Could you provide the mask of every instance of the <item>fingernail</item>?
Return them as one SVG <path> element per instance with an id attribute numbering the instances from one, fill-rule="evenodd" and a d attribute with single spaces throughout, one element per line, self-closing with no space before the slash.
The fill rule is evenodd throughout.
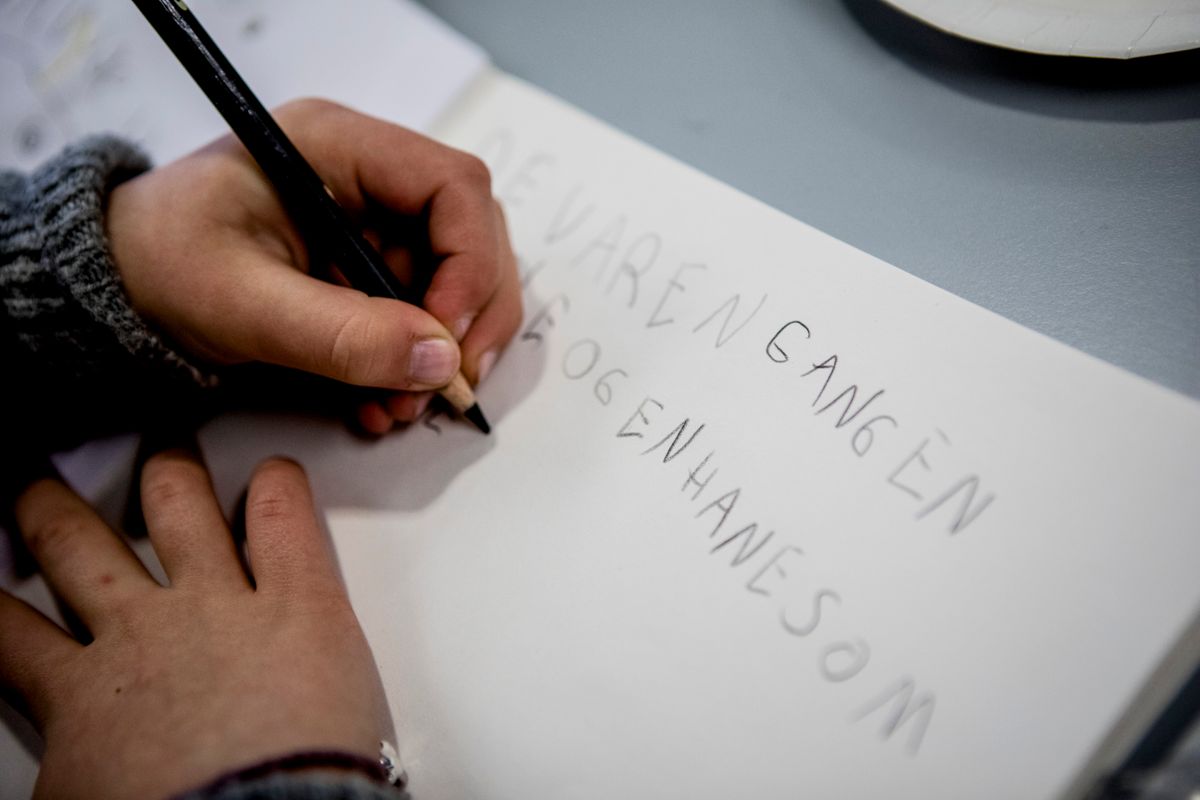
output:
<path id="1" fill-rule="evenodd" d="M 412 348 L 409 365 L 409 378 L 415 383 L 434 386 L 443 386 L 451 380 L 458 368 L 459 358 L 456 346 L 450 341 L 440 338 L 429 338 L 420 341 Z"/>
<path id="2" fill-rule="evenodd" d="M 459 319 L 454 325 L 452 333 L 457 341 L 461 341 L 469 329 L 475 318 L 475 313 L 469 313 L 459 318 Z"/>
<path id="3" fill-rule="evenodd" d="M 477 366 L 477 376 L 478 382 L 484 381 L 496 362 L 497 354 L 495 350 L 485 352 L 479 359 Z"/>

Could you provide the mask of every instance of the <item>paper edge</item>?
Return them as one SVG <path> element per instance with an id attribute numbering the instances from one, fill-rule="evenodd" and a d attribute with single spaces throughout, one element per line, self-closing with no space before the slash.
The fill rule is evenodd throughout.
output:
<path id="1" fill-rule="evenodd" d="M 477 98 L 483 99 L 496 86 L 509 83 L 542 96 L 563 110 L 592 122 L 661 158 L 669 160 L 695 178 L 714 184 L 755 205 L 759 211 L 774 214 L 836 240 L 880 266 L 896 271 L 901 277 L 915 281 L 940 294 L 973 307 L 1005 325 L 1041 340 L 1040 347 L 1051 346 L 1093 362 L 1095 368 L 1117 371 L 1160 401 L 1189 408 L 1192 413 L 1200 409 L 1200 400 L 1144 377 L 1031 328 L 929 282 L 786 213 L 706 173 L 530 82 L 489 65 L 431 127 L 431 135 L 438 136 L 449 132 L 458 116 L 469 113 Z M 1124 762 L 1155 720 L 1162 714 L 1200 661 L 1200 612 L 1193 612 L 1192 621 L 1184 626 L 1167 652 L 1139 685 L 1134 686 L 1109 729 L 1095 733 L 1093 746 L 1076 771 L 1058 791 L 1060 797 L 1081 800 L 1091 795 L 1096 785 Z"/>
<path id="2" fill-rule="evenodd" d="M 458 115 L 467 113 L 476 96 L 485 96 L 494 85 L 507 82 L 516 84 L 526 91 L 532 91 L 550 100 L 563 110 L 597 124 L 659 158 L 667 160 L 696 179 L 732 192 L 743 201 L 751 202 L 758 212 L 770 214 L 794 224 L 802 225 L 811 232 L 833 239 L 874 263 L 876 267 L 894 271 L 904 279 L 914 281 L 939 295 L 967 305 L 1012 328 L 1052 346 L 1089 360 L 1103 370 L 1115 370 L 1164 402 L 1189 409 L 1189 413 L 1200 411 L 1200 399 L 1146 377 L 1071 345 L 943 288 L 863 249 L 798 219 L 730 184 L 725 182 L 598 117 L 536 84 L 490 64 L 438 118 L 428 135 L 442 139 Z"/>

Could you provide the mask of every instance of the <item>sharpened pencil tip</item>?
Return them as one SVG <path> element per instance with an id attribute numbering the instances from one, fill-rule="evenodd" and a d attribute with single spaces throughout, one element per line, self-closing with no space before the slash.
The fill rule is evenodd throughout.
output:
<path id="1" fill-rule="evenodd" d="M 472 422 L 482 433 L 489 435 L 491 428 L 477 403 L 466 410 L 463 414 L 465 418 Z"/>

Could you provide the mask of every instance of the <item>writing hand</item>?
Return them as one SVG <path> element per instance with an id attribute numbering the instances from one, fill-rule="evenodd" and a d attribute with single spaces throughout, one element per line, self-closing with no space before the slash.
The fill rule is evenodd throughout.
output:
<path id="1" fill-rule="evenodd" d="M 363 404 L 358 421 L 370 432 L 383 433 L 397 420 L 415 420 L 435 390 L 446 384 L 460 368 L 470 381 L 481 381 L 520 323 L 521 305 L 515 260 L 501 212 L 492 196 L 488 171 L 478 159 L 413 132 L 324 101 L 302 99 L 273 112 L 281 126 L 381 252 L 402 282 L 412 278 L 415 226 L 437 264 L 421 309 L 311 277 L 326 266 L 314 263 L 270 185 L 246 150 L 230 135 L 190 155 L 118 186 L 110 197 L 106 221 L 113 255 L 133 306 L 147 320 L 190 354 L 219 365 L 259 361 L 300 369 L 353 384 L 396 390 L 386 401 Z"/>
<path id="2" fill-rule="evenodd" d="M 305 475 L 295 463 L 274 459 L 259 467 L 250 484 L 246 506 L 246 543 L 253 582 L 247 577 L 198 455 L 175 449 L 149 459 L 142 477 L 143 509 L 152 543 L 171 583 L 161 587 L 126 546 L 77 495 L 57 480 L 39 479 L 19 496 L 14 511 L 22 535 L 53 591 L 78 617 L 94 639 L 83 645 L 26 604 L 0 591 L 0 688 L 17 699 L 44 737 L 45 749 L 36 794 L 47 797 L 157 797 L 192 788 L 227 771 L 302 750 L 335 750 L 375 758 L 380 738 L 391 739 L 390 725 L 376 668 L 337 573 L 330 545 L 316 519 Z"/>

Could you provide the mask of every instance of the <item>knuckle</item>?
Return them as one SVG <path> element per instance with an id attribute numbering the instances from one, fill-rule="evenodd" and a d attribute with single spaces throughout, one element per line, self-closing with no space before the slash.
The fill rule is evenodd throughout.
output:
<path id="1" fill-rule="evenodd" d="M 262 522 L 292 519 L 297 510 L 303 509 L 307 502 L 307 480 L 303 469 L 297 462 L 284 458 L 273 458 L 260 465 L 252 481 L 253 489 L 247 497 L 246 518 Z"/>
<path id="2" fill-rule="evenodd" d="M 289 519 L 295 506 L 294 493 L 278 486 L 263 487 L 249 499 L 247 505 L 247 517 L 259 522 L 268 522 Z"/>
<path id="3" fill-rule="evenodd" d="M 484 161 L 475 155 L 464 152 L 460 155 L 456 166 L 457 172 L 463 181 L 474 187 L 480 187 L 484 189 L 490 194 L 491 180 L 490 170 Z"/>
<path id="4" fill-rule="evenodd" d="M 370 383 L 377 370 L 378 353 L 382 349 L 379 345 L 379 335 L 372 316 L 367 314 L 354 314 L 347 317 L 339 323 L 330 341 L 327 357 L 331 370 L 336 377 L 351 383 Z"/>
<path id="5" fill-rule="evenodd" d="M 488 275 L 481 260 L 479 269 L 473 266 L 469 273 L 463 272 L 463 279 L 452 283 L 448 281 L 437 287 L 436 295 L 432 290 L 426 297 L 423 308 L 436 319 L 452 321 L 446 326 L 453 331 L 454 321 L 468 316 L 475 320 L 489 293 L 489 288 L 485 280 Z M 417 343 L 416 335 L 405 338 L 405 344 L 409 346 Z"/>
<path id="6" fill-rule="evenodd" d="M 328 345 L 327 361 L 331 372 L 334 377 L 344 379 L 348 377 L 357 357 L 357 344 L 356 325 L 354 317 L 347 317 L 338 324 Z"/>
<path id="7" fill-rule="evenodd" d="M 63 511 L 47 518 L 26 532 L 25 541 L 30 550 L 41 560 L 57 560 L 68 557 L 80 546 L 80 542 L 91 522 L 89 516 L 77 511 Z"/>
<path id="8" fill-rule="evenodd" d="M 149 460 L 143 470 L 141 490 L 143 505 L 158 507 L 174 505 L 184 498 L 199 479 L 199 468 L 176 459 L 158 455 Z"/>
<path id="9" fill-rule="evenodd" d="M 338 378 L 348 383 L 392 389 L 404 389 L 409 387 L 408 370 L 409 353 L 422 336 L 402 315 L 396 314 L 394 309 L 375 304 L 393 302 L 369 297 L 363 310 L 342 321 L 332 337 L 328 355 L 331 371 Z"/>
<path id="10" fill-rule="evenodd" d="M 281 492 L 276 489 L 267 489 L 250 499 L 246 506 L 246 516 L 259 523 L 284 521 L 282 519 L 289 519 L 292 514 L 293 505 L 290 501 L 286 492 Z"/>

